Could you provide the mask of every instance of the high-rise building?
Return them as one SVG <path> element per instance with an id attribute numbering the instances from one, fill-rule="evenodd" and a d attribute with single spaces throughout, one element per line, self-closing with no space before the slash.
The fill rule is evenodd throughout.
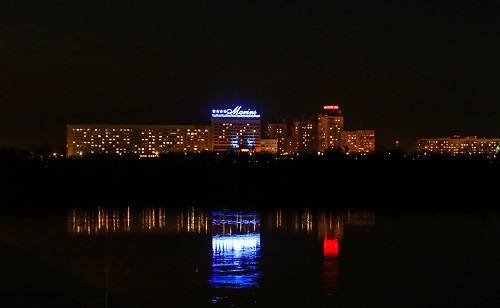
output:
<path id="1" fill-rule="evenodd" d="M 285 120 L 281 120 L 283 121 L 279 123 L 275 123 L 271 122 L 266 123 L 266 129 L 265 134 L 266 138 L 271 139 L 277 139 L 277 150 L 278 154 L 285 154 L 289 152 L 289 149 L 287 144 L 288 130 L 288 126 Z"/>
<path id="2" fill-rule="evenodd" d="M 212 109 L 211 126 L 212 136 L 211 143 L 214 152 L 247 152 L 252 153 L 261 151 L 261 124 L 260 115 L 254 110 L 243 110 L 241 106 L 237 106 L 234 108 Z"/>
<path id="3" fill-rule="evenodd" d="M 293 120 L 293 128 L 292 132 L 293 148 L 292 152 L 301 153 L 309 153 L 316 152 L 317 148 L 316 138 L 317 128 L 317 124 L 313 117 L 309 120 L 304 119 L 300 120 Z"/>
<path id="4" fill-rule="evenodd" d="M 338 106 L 334 105 L 328 105 L 324 107 L 322 113 L 318 114 L 317 126 L 318 152 L 323 153 L 326 149 L 335 147 L 340 148 L 342 145 L 342 136 L 341 134 L 344 129 L 344 118 L 341 111 Z"/>
<path id="5" fill-rule="evenodd" d="M 67 157 L 88 155 L 93 154 L 113 154 L 117 155 L 134 154 L 143 157 L 157 157 L 161 154 L 174 152 L 195 153 L 210 151 L 210 125 L 118 125 L 96 124 L 69 124 L 66 126 L 67 152 Z"/>
<path id="6" fill-rule="evenodd" d="M 346 151 L 348 153 L 371 153 L 375 152 L 375 130 L 355 130 L 351 131 L 342 131 L 341 136 L 342 134 L 342 146 Z"/>

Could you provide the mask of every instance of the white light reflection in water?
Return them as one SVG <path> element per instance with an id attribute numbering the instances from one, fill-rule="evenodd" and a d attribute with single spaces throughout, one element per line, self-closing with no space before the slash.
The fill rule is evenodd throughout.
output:
<path id="1" fill-rule="evenodd" d="M 214 234 L 212 238 L 212 276 L 209 283 L 216 288 L 242 288 L 257 287 L 260 276 L 259 266 L 260 252 L 260 222 L 257 216 L 253 213 L 227 212 L 215 212 L 212 217 L 214 217 L 212 222 Z"/>

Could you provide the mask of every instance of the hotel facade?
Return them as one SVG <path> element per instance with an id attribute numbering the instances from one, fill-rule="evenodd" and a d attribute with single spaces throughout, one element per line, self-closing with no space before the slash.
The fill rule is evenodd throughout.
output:
<path id="1" fill-rule="evenodd" d="M 243 152 L 256 153 L 261 152 L 261 124 L 260 115 L 254 110 L 243 110 L 240 105 L 233 109 L 216 109 L 212 110 L 211 123 L 212 136 L 211 141 L 212 147 L 212 151 L 217 152 Z"/>

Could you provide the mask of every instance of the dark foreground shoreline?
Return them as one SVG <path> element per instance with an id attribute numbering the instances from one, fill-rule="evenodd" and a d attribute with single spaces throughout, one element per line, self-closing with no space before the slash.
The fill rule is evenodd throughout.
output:
<path id="1" fill-rule="evenodd" d="M 177 154 L 158 158 L 140 159 L 136 157 L 100 156 L 73 159 L 5 156 L 0 158 L 1 203 L 3 208 L 22 209 L 38 209 L 106 206 L 110 207 L 159 205 L 164 206 L 244 207 L 248 208 L 306 206 L 319 209 L 332 207 L 355 206 L 374 209 L 403 210 L 446 210 L 451 209 L 470 210 L 496 209 L 499 198 L 500 176 L 500 163 L 483 156 L 466 156 L 462 157 L 394 155 L 385 154 L 355 157 L 342 155 L 332 156 L 299 156 L 278 159 L 270 155 L 191 155 Z"/>

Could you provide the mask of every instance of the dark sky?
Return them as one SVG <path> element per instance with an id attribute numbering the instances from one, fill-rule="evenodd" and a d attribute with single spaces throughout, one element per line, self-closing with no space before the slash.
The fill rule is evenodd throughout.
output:
<path id="1" fill-rule="evenodd" d="M 500 137 L 500 33 L 499 10 L 490 1 L 248 1 L 239 0 L 225 1 L 127 1 L 46 1 L 5 1 L 0 4 L 0 147 L 26 147 L 46 143 L 58 148 L 64 148 L 66 124 L 89 123 L 125 124 L 209 124 L 211 108 L 230 107 L 239 104 L 260 111 L 263 122 L 278 118 L 298 118 L 304 115 L 315 115 L 327 104 L 338 104 L 344 113 L 346 129 L 376 129 L 377 149 L 391 148 L 397 139 L 405 149 L 413 146 L 416 138 L 476 135 L 480 137 Z"/>

